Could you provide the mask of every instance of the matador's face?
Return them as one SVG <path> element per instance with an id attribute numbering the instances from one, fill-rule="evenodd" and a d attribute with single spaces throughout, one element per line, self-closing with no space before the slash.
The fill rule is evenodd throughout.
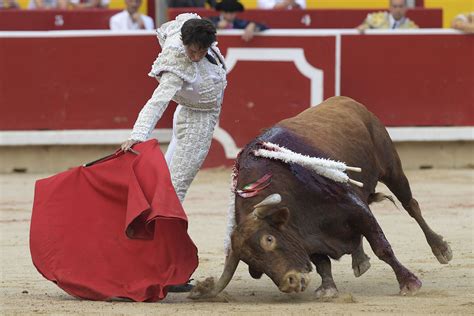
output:
<path id="1" fill-rule="evenodd" d="M 185 45 L 185 51 L 187 56 L 194 62 L 198 62 L 203 58 L 204 58 L 207 53 L 208 49 L 209 48 L 202 48 L 195 44 L 191 44 L 189 45 Z"/>

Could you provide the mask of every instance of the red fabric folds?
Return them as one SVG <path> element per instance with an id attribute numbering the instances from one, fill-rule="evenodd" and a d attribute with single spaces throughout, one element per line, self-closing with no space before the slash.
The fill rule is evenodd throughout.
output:
<path id="1" fill-rule="evenodd" d="M 71 295 L 82 298 L 96 300 L 105 300 L 116 297 L 128 298 L 137 301 L 158 301 L 167 295 L 166 286 L 185 283 L 198 265 L 197 249 L 187 233 L 187 218 L 173 188 L 166 162 L 155 139 L 133 146 L 140 154 L 118 152 L 109 158 L 87 167 L 81 166 L 36 182 L 30 233 L 30 249 L 33 262 L 40 273 Z"/>

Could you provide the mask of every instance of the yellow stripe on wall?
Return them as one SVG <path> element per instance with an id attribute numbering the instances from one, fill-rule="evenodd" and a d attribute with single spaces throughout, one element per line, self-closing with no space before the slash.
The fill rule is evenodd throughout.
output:
<path id="1" fill-rule="evenodd" d="M 124 9 L 125 7 L 125 1 L 123 0 L 110 0 L 109 7 L 111 9 Z M 146 14 L 147 12 L 147 2 L 146 0 L 142 0 L 142 4 L 140 7 L 139 12 Z"/>
<path id="2" fill-rule="evenodd" d="M 244 6 L 244 7 L 249 9 L 254 8 L 258 7 L 257 6 L 257 0 L 240 0 L 240 1 Z M 219 0 L 218 1 L 219 3 Z"/>
<path id="3" fill-rule="evenodd" d="M 29 0 L 17 0 L 18 4 L 19 4 L 20 8 L 24 9 L 28 8 Z"/>

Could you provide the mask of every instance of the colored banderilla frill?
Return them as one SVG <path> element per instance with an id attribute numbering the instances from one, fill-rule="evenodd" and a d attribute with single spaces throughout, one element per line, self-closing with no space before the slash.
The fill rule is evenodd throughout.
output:
<path id="1" fill-rule="evenodd" d="M 243 188 L 239 190 L 233 189 L 238 195 L 244 198 L 254 197 L 254 196 L 258 195 L 260 191 L 261 191 L 270 185 L 271 181 L 272 175 L 271 173 L 266 174 L 256 181 L 243 187 Z"/>
<path id="2" fill-rule="evenodd" d="M 312 170 L 320 175 L 333 180 L 337 182 L 354 184 L 359 187 L 363 187 L 363 183 L 349 178 L 345 171 L 361 172 L 361 168 L 348 166 L 344 163 L 328 159 L 312 157 L 294 152 L 282 146 L 268 142 L 263 142 L 262 144 L 263 148 L 252 151 L 255 156 L 278 160 L 288 163 L 295 163 Z"/>

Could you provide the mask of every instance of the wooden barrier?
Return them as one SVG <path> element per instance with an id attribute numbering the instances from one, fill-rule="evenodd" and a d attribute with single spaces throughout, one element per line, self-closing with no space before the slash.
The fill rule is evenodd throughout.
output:
<path id="1" fill-rule="evenodd" d="M 474 44 L 474 37 L 451 30 L 375 31 L 362 35 L 352 30 L 271 30 L 258 36 L 248 44 L 241 39 L 242 31 L 225 31 L 218 34 L 219 45 L 226 58 L 228 69 L 228 83 L 220 122 L 208 165 L 228 163 L 234 158 L 238 149 L 258 134 L 260 130 L 316 104 L 333 95 L 346 95 L 362 102 L 388 126 L 409 129 L 415 126 L 425 129 L 405 130 L 405 140 L 472 140 L 468 130 L 474 123 L 472 112 L 474 78 L 468 69 L 474 69 L 474 60 L 471 55 Z M 154 79 L 146 76 L 159 51 L 159 46 L 153 32 L 114 33 L 103 31 L 65 32 L 0 32 L 0 141 L 0 145 L 41 144 L 89 144 L 118 143 L 128 135 L 140 109 L 151 95 L 157 84 Z M 161 141 L 169 141 L 173 106 L 172 105 L 158 125 Z M 464 134 L 443 134 L 446 126 L 460 127 Z"/>
<path id="2" fill-rule="evenodd" d="M 0 31 L 34 31 L 57 30 L 62 30 L 109 29 L 109 18 L 122 10 L 92 9 L 85 9 L 83 10 L 0 10 Z"/>
<path id="3" fill-rule="evenodd" d="M 355 28 L 363 22 L 369 12 L 384 11 L 380 9 L 325 9 L 303 10 L 265 10 L 251 9 L 238 14 L 239 18 L 246 19 L 266 24 L 269 28 L 304 29 L 328 29 Z M 441 9 L 414 8 L 407 11 L 407 16 L 416 22 L 422 28 L 441 28 L 443 24 L 442 13 Z M 220 14 L 213 10 L 194 8 L 168 8 L 168 17 L 171 20 L 181 13 L 192 12 L 196 13 L 203 17 L 216 16 Z"/>
<path id="4" fill-rule="evenodd" d="M 108 29 L 110 17 L 121 10 L 90 9 L 86 10 L 0 10 L 0 31 L 28 31 L 102 29 Z M 260 22 L 265 24 L 271 28 L 310 29 L 314 28 L 319 29 L 354 28 L 362 22 L 368 13 L 381 10 L 373 9 L 327 9 L 305 10 L 259 10 L 255 9 L 246 11 L 238 15 L 242 18 Z M 432 9 L 416 8 L 408 11 L 407 15 L 423 28 L 438 28 L 443 26 L 442 9 Z M 205 17 L 217 15 L 217 11 L 195 8 L 169 8 L 168 13 L 170 19 L 175 18 L 178 14 L 191 11 Z"/>

